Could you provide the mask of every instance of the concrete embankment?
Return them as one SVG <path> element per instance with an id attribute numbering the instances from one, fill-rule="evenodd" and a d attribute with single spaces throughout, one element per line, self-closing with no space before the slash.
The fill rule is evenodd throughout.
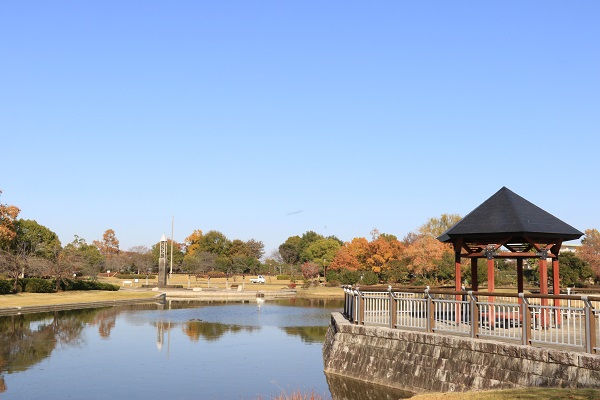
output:
<path id="1" fill-rule="evenodd" d="M 89 308 L 114 307 L 114 306 L 136 304 L 159 302 L 164 302 L 166 297 L 164 293 L 161 293 L 154 297 L 135 299 L 113 300 L 86 302 L 81 302 L 57 304 L 48 305 L 16 307 L 4 307 L 0 308 L 0 316 L 4 316 L 24 314 L 39 313 L 54 311 L 69 310 Z"/>
<path id="2" fill-rule="evenodd" d="M 266 300 L 270 300 L 284 298 L 292 298 L 296 296 L 296 290 L 291 289 L 285 290 L 270 291 L 268 290 L 264 291 L 228 289 L 221 289 L 215 290 L 205 289 L 201 290 L 179 289 L 157 288 L 166 295 L 166 300 L 181 300 L 216 301 L 222 300 L 227 301 L 242 301 L 253 300 L 257 298 L 263 298 Z"/>
<path id="3" fill-rule="evenodd" d="M 332 318 L 323 348 L 324 364 L 326 373 L 339 375 L 409 391 L 414 393 L 464 391 L 535 387 L 600 388 L 600 356 L 596 355 L 512 344 L 500 342 L 386 328 L 354 325 L 348 321 L 338 312 L 332 314 Z"/>

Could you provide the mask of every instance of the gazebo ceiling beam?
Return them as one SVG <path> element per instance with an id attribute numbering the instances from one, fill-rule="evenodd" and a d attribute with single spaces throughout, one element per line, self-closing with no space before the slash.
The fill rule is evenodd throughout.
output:
<path id="1" fill-rule="evenodd" d="M 517 259 L 522 258 L 520 259 L 527 258 L 540 258 L 540 253 L 534 252 L 502 252 L 493 254 L 493 258 L 508 258 Z M 486 252 L 478 252 L 476 253 L 462 253 L 461 256 L 463 258 L 486 258 Z M 548 252 L 547 254 L 547 258 L 556 258 L 557 256 L 556 254 Z"/>
<path id="2" fill-rule="evenodd" d="M 514 252 L 527 252 L 531 250 L 532 246 L 528 243 L 521 243 L 519 244 L 506 244 L 504 245 L 509 251 Z"/>
<path id="3" fill-rule="evenodd" d="M 559 247 L 562 242 L 562 240 L 554 239 L 555 240 L 550 240 L 547 242 L 541 242 L 532 238 L 528 236 L 523 236 L 524 239 L 534 248 L 538 251 L 541 251 L 548 250 L 554 246 L 559 245 Z"/>
<path id="4" fill-rule="evenodd" d="M 470 254 L 479 252 L 483 251 L 484 247 L 485 246 L 471 245 L 473 244 L 463 243 L 462 247 L 466 252 Z"/>
<path id="5" fill-rule="evenodd" d="M 465 258 L 485 258 L 490 257 L 490 253 L 495 258 L 512 258 L 516 259 L 531 258 L 557 258 L 558 251 L 562 243 L 562 240 L 550 239 L 550 243 L 541 243 L 532 236 L 506 236 L 495 238 L 482 239 L 466 238 L 459 238 L 453 241 L 455 252 L 461 252 L 460 257 Z M 503 247 L 509 251 L 499 251 Z"/>

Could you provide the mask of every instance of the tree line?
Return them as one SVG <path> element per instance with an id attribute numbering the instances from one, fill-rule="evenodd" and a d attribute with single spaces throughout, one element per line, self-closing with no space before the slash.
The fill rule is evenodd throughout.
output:
<path id="1" fill-rule="evenodd" d="M 173 272 L 203 275 L 218 273 L 227 276 L 250 274 L 284 274 L 309 280 L 321 277 L 333 283 L 370 283 L 385 282 L 418 285 L 441 285 L 454 281 L 454 254 L 451 245 L 440 242 L 436 238 L 462 218 L 456 214 L 444 214 L 430 219 L 416 230 L 399 239 L 395 235 L 372 230 L 369 239 L 361 237 L 345 242 L 334 236 L 325 236 L 313 231 L 290 237 L 275 250 L 265 257 L 263 243 L 258 240 L 229 239 L 221 232 L 214 230 L 207 231 L 195 230 L 180 243 L 168 239 L 168 265 L 173 265 Z M 76 235 L 73 241 L 63 246 L 54 232 L 32 220 L 18 219 L 20 211 L 16 206 L 0 203 L 0 273 L 13 281 L 15 291 L 19 277 L 28 276 L 54 277 L 58 289 L 59 281 L 76 275 L 94 278 L 106 271 L 140 274 L 149 274 L 157 271 L 160 248 L 159 241 L 149 248 L 142 245 L 122 250 L 114 230 L 107 228 L 102 238 L 91 243 Z M 560 253 L 562 285 L 570 285 L 600 282 L 600 233 L 595 229 L 587 229 L 577 253 Z M 496 260 L 498 285 L 515 280 L 513 260 Z M 534 283 L 537 278 L 537 259 L 527 261 L 526 278 Z M 485 281 L 487 264 L 482 259 L 479 277 Z M 463 276 L 470 281 L 470 264 L 464 266 Z"/>

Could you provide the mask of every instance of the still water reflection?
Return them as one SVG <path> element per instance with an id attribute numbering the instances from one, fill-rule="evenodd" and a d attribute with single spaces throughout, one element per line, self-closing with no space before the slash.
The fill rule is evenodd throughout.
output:
<path id="1" fill-rule="evenodd" d="M 153 304 L 23 315 L 0 318 L 0 398 L 5 399 L 174 399 L 266 399 L 286 393 L 313 392 L 324 398 L 352 400 L 355 390 L 345 390 L 352 382 L 324 376 L 321 350 L 331 312 L 342 307 L 340 301 L 309 300 L 286 300 L 261 303 L 230 303 L 170 302 L 164 305 Z M 383 399 L 401 398 L 401 394 L 375 388 L 368 398 Z"/>

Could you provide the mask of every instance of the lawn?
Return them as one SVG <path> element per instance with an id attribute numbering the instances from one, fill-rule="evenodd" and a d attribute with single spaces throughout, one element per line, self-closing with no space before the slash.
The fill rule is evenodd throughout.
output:
<path id="1" fill-rule="evenodd" d="M 480 392 L 452 393 L 435 393 L 418 395 L 411 398 L 411 400 L 518 400 L 534 399 L 555 400 L 567 399 L 574 400 L 600 400 L 600 390 L 590 389 L 567 389 L 545 388 L 536 388 L 534 389 L 515 389 L 498 391 Z"/>
<path id="2" fill-rule="evenodd" d="M 149 288 L 141 288 L 147 282 L 144 276 L 137 281 L 129 279 L 125 280 L 114 278 L 100 278 L 101 281 L 119 286 L 122 290 L 116 291 L 75 291 L 52 293 L 20 293 L 12 295 L 0 295 L 0 308 L 63 304 L 83 302 L 91 302 L 148 298 L 156 296 L 160 292 L 153 291 Z M 296 287 L 298 298 L 322 298 L 326 299 L 343 298 L 343 290 L 338 287 L 326 287 L 320 286 L 303 289 L 299 283 Z M 273 277 L 267 277 L 266 284 L 251 284 L 246 276 L 244 280 L 245 290 L 251 290 L 274 291 L 289 288 L 290 280 L 277 280 Z M 196 279 L 192 277 L 188 279 L 188 275 L 173 275 L 168 284 L 180 285 L 184 288 L 200 287 L 205 288 L 209 287 L 208 279 Z M 227 285 L 243 283 L 241 276 L 234 279 L 216 278 L 211 279 L 210 286 L 225 289 Z M 157 284 L 157 279 L 149 279 L 148 284 Z M 131 281 L 131 286 L 128 284 L 124 286 L 124 281 Z"/>
<path id="3" fill-rule="evenodd" d="M 0 308 L 11 307 L 18 307 L 35 306 L 90 302 L 137 299 L 144 298 L 150 298 L 159 294 L 156 292 L 146 291 L 68 291 L 70 292 L 46 293 L 20 293 L 12 295 L 4 295 L 0 296 Z"/>
<path id="4" fill-rule="evenodd" d="M 250 283 L 250 278 L 255 276 L 247 276 L 243 279 L 239 276 L 227 279 L 223 278 L 211 278 L 210 282 L 205 278 L 199 278 L 197 279 L 193 276 L 189 277 L 184 274 L 174 274 L 168 280 L 168 284 L 173 285 L 180 285 L 184 288 L 209 288 L 207 287 L 223 289 L 232 284 L 239 285 L 243 282 L 245 290 L 260 291 L 275 291 L 284 289 L 288 289 L 291 282 L 288 280 L 278 280 L 274 277 L 266 276 L 266 284 L 254 284 Z M 302 289 L 302 280 L 296 282 L 297 297 L 308 298 L 336 298 L 343 299 L 343 290 L 339 287 L 312 286 L 307 289 Z M 132 286 L 125 286 L 124 289 L 139 288 L 146 284 L 146 279 L 143 277 L 136 282 L 132 282 Z M 115 278 L 101 278 L 102 281 L 114 284 L 122 287 L 123 280 Z M 157 284 L 157 279 L 148 279 L 148 284 Z"/>

